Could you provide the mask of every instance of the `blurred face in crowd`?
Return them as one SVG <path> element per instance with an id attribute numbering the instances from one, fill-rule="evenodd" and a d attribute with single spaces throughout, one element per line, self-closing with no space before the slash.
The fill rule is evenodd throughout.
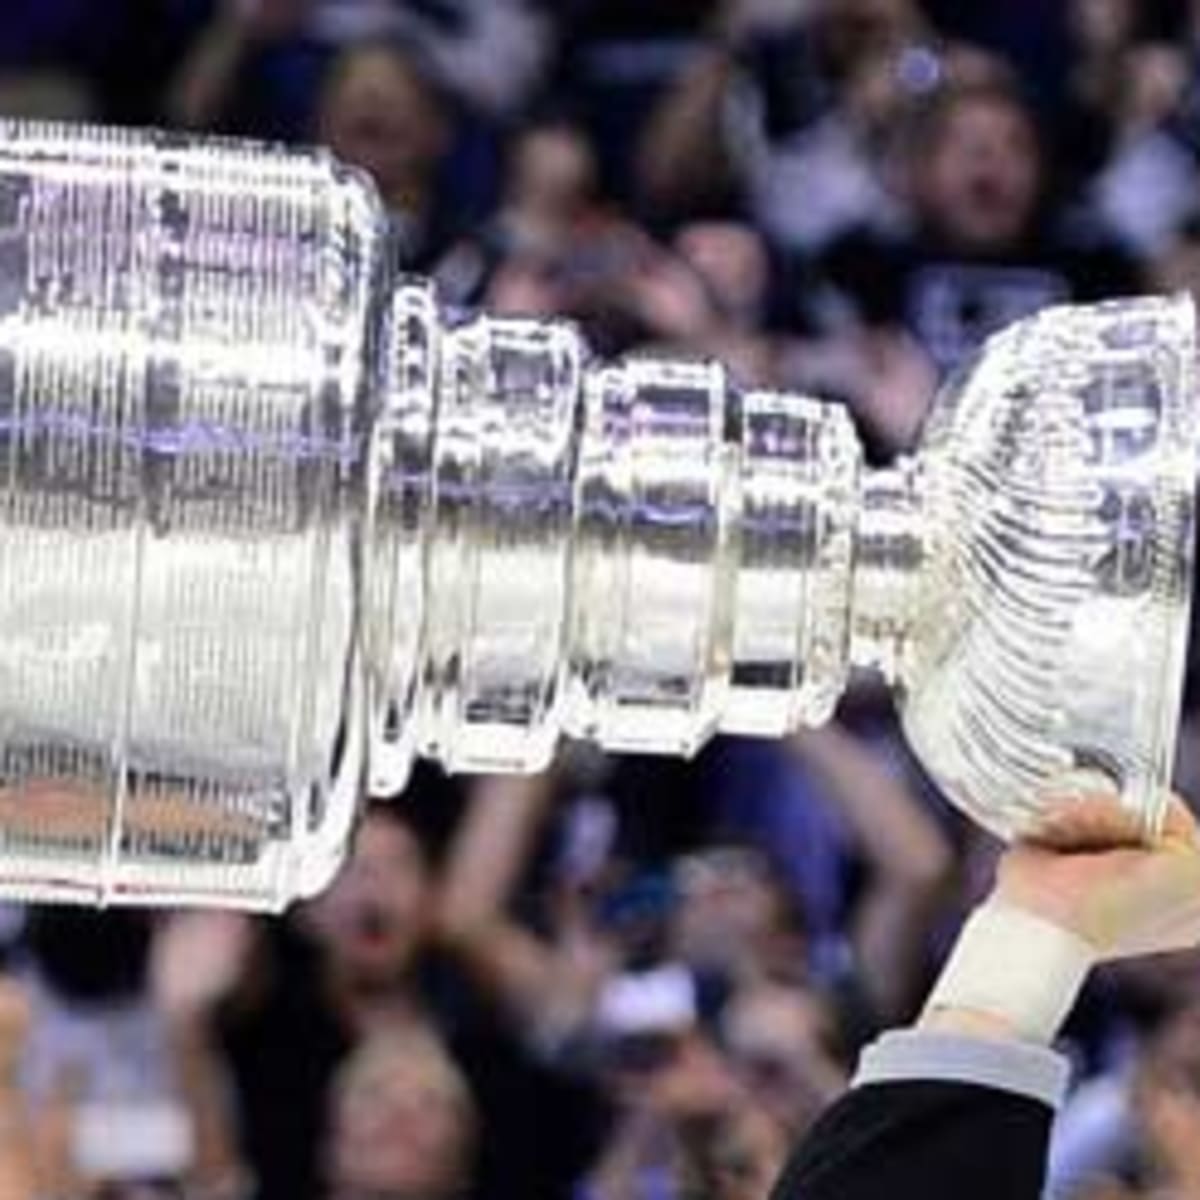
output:
<path id="1" fill-rule="evenodd" d="M 534 129 L 519 139 L 513 155 L 508 189 L 510 206 L 521 211 L 527 217 L 562 223 L 573 221 L 591 204 L 596 191 L 597 171 L 594 155 L 583 135 L 567 126 L 549 126 Z"/>
<path id="2" fill-rule="evenodd" d="M 351 857 L 331 888 L 310 907 L 310 921 L 336 971 L 356 984 L 385 985 L 407 972 L 422 947 L 427 933 L 431 884 L 429 867 L 415 835 L 399 821 L 376 812 L 368 815 L 359 831 Z"/>
<path id="3" fill-rule="evenodd" d="M 1121 116 L 1127 130 L 1151 129 L 1170 116 L 1181 102 L 1188 83 L 1190 67 L 1187 57 L 1174 46 L 1159 43 L 1142 46 L 1128 50 L 1125 61 L 1125 77 L 1121 109 Z"/>
<path id="4" fill-rule="evenodd" d="M 314 6 L 314 0 L 234 0 L 233 7 L 238 18 L 259 38 L 265 40 L 279 39 L 292 36 L 302 29 Z"/>
<path id="5" fill-rule="evenodd" d="M 1135 20 L 1134 0 L 1073 0 L 1069 10 L 1069 27 L 1076 42 L 1081 48 L 1094 53 L 1107 52 L 1120 49 L 1133 39 Z"/>
<path id="6" fill-rule="evenodd" d="M 1200 1004 L 1193 1000 L 1171 1015 L 1155 1033 L 1142 1060 L 1144 1071 L 1157 1077 L 1160 1082 L 1171 1082 L 1200 1094 Z"/>
<path id="7" fill-rule="evenodd" d="M 708 1173 L 714 1200 L 759 1200 L 768 1195 L 784 1166 L 788 1151 L 788 1144 L 778 1125 L 756 1105 L 740 1105 L 727 1113 L 714 1132 L 709 1153 Z"/>
<path id="8" fill-rule="evenodd" d="M 804 989 L 767 984 L 743 990 L 731 1002 L 723 1017 L 725 1044 L 733 1064 L 744 1085 L 780 1127 L 798 1137 L 845 1086 L 845 1072 L 829 1049 L 832 1038 L 831 1017 L 816 996 Z"/>
<path id="9" fill-rule="evenodd" d="M 794 959 L 796 947 L 789 945 L 784 952 L 781 943 L 789 938 L 786 904 L 778 886 L 763 860 L 751 850 L 725 849 L 694 855 L 680 862 L 676 876 L 679 900 L 673 919 L 672 938 L 675 951 L 682 960 L 698 969 L 715 971 L 734 977 L 771 970 L 778 948 L 788 960 Z"/>
<path id="10" fill-rule="evenodd" d="M 637 1071 L 627 1071 L 616 1078 L 612 1091 L 625 1105 L 642 1109 L 679 1136 L 683 1159 L 678 1165 L 690 1185 L 681 1190 L 687 1195 L 704 1195 L 715 1200 L 762 1200 L 781 1171 L 789 1144 L 785 1128 L 775 1121 L 753 1093 L 740 1085 L 725 1054 L 700 1029 L 676 1033 L 671 1053 Z"/>
<path id="11" fill-rule="evenodd" d="M 1194 1195 L 1194 1182 L 1200 1178 L 1200 1008 L 1193 1004 L 1172 1015 L 1152 1038 L 1138 1065 L 1134 1085 L 1133 1110 L 1137 1116 L 1148 1157 L 1167 1184 L 1185 1184 L 1176 1192 L 1168 1186 L 1163 1195 Z"/>
<path id="12" fill-rule="evenodd" d="M 918 32 L 921 23 L 912 0 L 822 0 L 819 12 L 822 41 L 835 68 L 844 71 L 852 70 L 864 57 L 883 51 L 891 51 Z"/>
<path id="13" fill-rule="evenodd" d="M 913 182 L 915 204 L 925 226 L 953 247 L 973 251 L 1003 253 L 1026 235 L 1035 215 L 1042 187 L 1040 153 L 1030 114 L 1017 102 L 1000 95 L 961 96 L 938 118 L 930 141 L 914 149 Z"/>
<path id="14" fill-rule="evenodd" d="M 323 99 L 319 119 L 320 137 L 344 161 L 370 173 L 388 203 L 395 207 L 421 203 L 448 139 L 448 121 L 433 93 L 405 54 L 393 48 L 374 45 L 348 51 L 333 68 Z"/>
<path id="15" fill-rule="evenodd" d="M 369 1038 L 352 1056 L 334 1088 L 330 1167 L 336 1200 L 386 1200 L 438 1200 L 458 1194 L 469 1171 L 474 1122 L 472 1104 L 467 1085 L 440 1045 L 424 1035 L 396 1037 L 384 1033 Z"/>

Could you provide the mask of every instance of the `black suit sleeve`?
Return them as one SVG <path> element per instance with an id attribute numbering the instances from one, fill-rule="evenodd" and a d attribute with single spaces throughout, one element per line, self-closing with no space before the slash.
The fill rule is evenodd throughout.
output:
<path id="1" fill-rule="evenodd" d="M 864 1054 L 856 1085 L 826 1112 L 794 1154 L 772 1196 L 772 1200 L 988 1200 L 1038 1200 L 1042 1195 L 1051 1125 L 1066 1086 L 1067 1062 L 1045 1047 L 906 1032 L 887 1035 Z"/>
<path id="2" fill-rule="evenodd" d="M 1037 1100 L 976 1085 L 915 1081 L 857 1087 L 829 1110 L 794 1156 L 773 1195 L 773 1200 L 892 1200 L 910 1197 L 926 1200 L 1037 1200 L 1041 1197 L 1052 1110 Z"/>

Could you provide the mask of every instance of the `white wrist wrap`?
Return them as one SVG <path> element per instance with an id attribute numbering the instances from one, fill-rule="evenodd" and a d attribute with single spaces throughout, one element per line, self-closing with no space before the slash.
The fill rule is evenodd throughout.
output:
<path id="1" fill-rule="evenodd" d="M 991 901 L 975 911 L 962 930 L 954 950 L 928 1001 L 927 1011 L 956 1007 L 1004 1019 L 1025 1039 L 1047 1044 L 1054 1040 L 1098 954 L 1085 939 L 1023 909 Z"/>

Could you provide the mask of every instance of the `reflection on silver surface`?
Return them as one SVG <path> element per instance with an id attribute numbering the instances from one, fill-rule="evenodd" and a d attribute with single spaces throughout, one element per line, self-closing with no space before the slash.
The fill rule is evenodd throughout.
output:
<path id="1" fill-rule="evenodd" d="M 909 734 L 932 773 L 975 818 L 1008 836 L 1034 816 L 1038 784 L 1065 765 L 1098 765 L 1120 779 L 1126 801 L 1153 828 L 1173 751 L 1188 594 L 1196 434 L 1193 315 L 1187 302 L 1146 299 L 1086 310 L 1052 310 L 1003 334 L 937 402 L 922 453 L 885 472 L 866 472 L 846 414 L 809 398 L 739 390 L 719 365 L 638 359 L 596 365 L 569 325 L 482 317 L 453 326 L 422 281 L 390 278 L 387 230 L 371 187 L 324 155 L 164 136 L 0 122 L 0 895 L 138 903 L 195 902 L 273 908 L 321 886 L 338 864 L 363 785 L 398 790 L 416 752 L 463 770 L 537 770 L 565 731 L 615 748 L 690 753 L 717 729 L 771 737 L 827 718 L 853 666 L 877 666 L 897 685 Z"/>
<path id="2" fill-rule="evenodd" d="M 159 136 L 8 124 L 0 130 L 0 610 L 0 767 L 7 790 L 0 842 L 0 891 L 51 898 L 209 900 L 271 907 L 335 864 L 359 791 L 365 735 L 357 615 L 371 357 L 368 350 L 382 239 L 373 203 L 361 184 L 319 158 L 278 156 L 235 146 L 196 149 Z"/>

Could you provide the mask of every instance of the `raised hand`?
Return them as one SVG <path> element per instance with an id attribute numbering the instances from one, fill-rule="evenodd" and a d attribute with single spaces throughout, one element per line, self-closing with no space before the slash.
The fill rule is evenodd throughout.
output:
<path id="1" fill-rule="evenodd" d="M 1099 961 L 1184 949 L 1200 944 L 1200 836 L 1195 819 L 1181 798 L 1172 798 L 1161 835 L 1145 844 L 1131 816 L 1120 807 L 1114 795 L 1100 787 L 1089 791 L 1086 783 L 1074 794 L 1065 794 L 1055 803 L 1035 838 L 1016 845 L 1001 861 L 996 891 L 997 897 L 1034 913 L 1081 936 L 1094 947 Z"/>
<path id="2" fill-rule="evenodd" d="M 202 1018 L 232 993 L 245 974 L 254 944 L 254 927 L 250 919 L 240 914 L 210 911 L 191 911 L 174 914 L 158 931 L 152 953 L 151 976 L 153 994 L 160 1011 L 172 1022 L 188 1022 Z"/>

